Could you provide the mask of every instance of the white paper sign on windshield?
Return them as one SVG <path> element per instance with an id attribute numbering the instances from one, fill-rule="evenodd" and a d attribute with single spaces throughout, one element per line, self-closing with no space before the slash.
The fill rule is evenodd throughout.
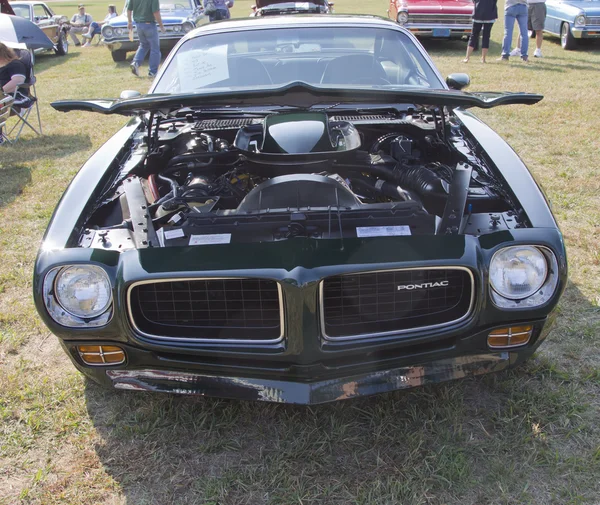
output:
<path id="1" fill-rule="evenodd" d="M 182 52 L 177 54 L 177 64 L 181 91 L 189 91 L 208 86 L 215 83 L 229 78 L 229 74 L 227 56 L 227 45 L 222 45 L 213 47 L 207 50 L 197 50 Z"/>

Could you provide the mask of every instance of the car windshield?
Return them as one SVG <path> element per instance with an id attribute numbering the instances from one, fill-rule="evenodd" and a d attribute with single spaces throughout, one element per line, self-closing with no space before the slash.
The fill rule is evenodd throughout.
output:
<path id="1" fill-rule="evenodd" d="M 445 88 L 441 80 L 424 54 L 409 36 L 395 29 L 364 27 L 296 26 L 292 28 L 263 29 L 202 35 L 191 39 L 182 44 L 169 62 L 154 89 L 153 93 L 183 93 L 230 89 L 234 90 L 276 88 L 295 82 L 304 82 L 314 86 L 331 87 L 348 87 L 393 89 L 398 87 Z"/>
<path id="2" fill-rule="evenodd" d="M 174 0 L 171 2 L 160 2 L 160 11 L 162 12 L 180 10 L 192 10 L 193 8 L 190 0 Z"/>
<path id="3" fill-rule="evenodd" d="M 19 5 L 11 4 L 12 9 L 13 8 L 14 13 L 16 14 L 14 15 L 27 19 L 31 20 L 29 7 L 25 5 Z"/>

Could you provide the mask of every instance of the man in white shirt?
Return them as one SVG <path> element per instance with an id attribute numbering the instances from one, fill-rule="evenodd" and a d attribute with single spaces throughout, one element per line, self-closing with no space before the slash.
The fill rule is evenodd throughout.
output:
<path id="1" fill-rule="evenodd" d="M 76 33 L 86 33 L 89 27 L 93 20 L 91 15 L 87 14 L 85 11 L 85 7 L 83 4 L 79 4 L 78 9 L 78 13 L 74 14 L 71 19 L 70 23 L 71 27 L 69 31 L 71 38 L 73 42 L 76 46 L 80 46 L 81 43 L 77 37 Z"/>

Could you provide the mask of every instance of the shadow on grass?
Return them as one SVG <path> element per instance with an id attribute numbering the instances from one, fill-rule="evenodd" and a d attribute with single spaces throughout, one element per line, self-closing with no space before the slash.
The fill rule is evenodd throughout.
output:
<path id="1" fill-rule="evenodd" d="M 22 192 L 24 187 L 31 182 L 31 172 L 36 168 L 31 162 L 52 158 L 60 158 L 81 150 L 90 150 L 91 142 L 87 135 L 48 135 L 28 137 L 25 129 L 24 134 L 17 143 L 10 145 L 5 144 L 0 147 L 0 207 L 12 202 Z M 48 124 L 43 127 L 49 128 Z"/>
<path id="2" fill-rule="evenodd" d="M 85 390 L 87 410 L 101 440 L 95 449 L 108 474 L 117 482 L 128 503 L 226 504 L 287 503 L 411 503 L 561 503 L 600 491 L 600 463 L 597 456 L 597 409 L 591 408 L 587 382 L 543 353 L 518 368 L 498 374 L 315 407 L 307 407 L 104 390 L 89 382 Z M 569 289 L 574 309 L 585 310 L 590 303 L 573 287 Z M 561 339 L 575 338 L 570 333 Z"/>
<path id="3" fill-rule="evenodd" d="M 58 65 L 69 64 L 67 63 L 79 57 L 81 53 L 78 52 L 74 53 L 72 52 L 65 55 L 61 56 L 49 53 L 43 53 L 35 56 L 35 70 L 36 74 L 40 72 L 48 69 Z"/>

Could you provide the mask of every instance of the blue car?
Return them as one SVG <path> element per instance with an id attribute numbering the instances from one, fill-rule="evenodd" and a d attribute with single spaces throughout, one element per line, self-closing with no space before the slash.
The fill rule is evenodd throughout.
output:
<path id="1" fill-rule="evenodd" d="M 547 0 L 546 4 L 547 8 L 547 15 L 545 23 L 544 32 L 559 36 L 563 49 L 570 50 L 576 49 L 578 44 L 578 39 L 600 39 L 600 0 Z"/>
<path id="2" fill-rule="evenodd" d="M 164 0 L 160 2 L 161 15 L 165 29 L 165 33 L 159 32 L 161 52 L 168 53 L 185 34 L 204 22 L 208 22 L 208 17 L 206 17 L 200 0 Z M 136 29 L 134 25 L 132 41 L 129 36 L 126 7 L 124 7 L 122 15 L 113 18 L 103 26 L 101 32 L 104 43 L 108 47 L 115 62 L 125 61 L 128 52 L 136 51 L 139 43 Z"/>

